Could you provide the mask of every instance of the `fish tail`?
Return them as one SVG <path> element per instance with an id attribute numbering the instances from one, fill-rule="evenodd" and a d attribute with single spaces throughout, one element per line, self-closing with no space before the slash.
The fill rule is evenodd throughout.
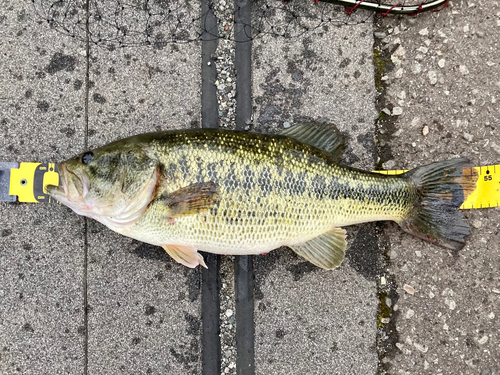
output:
<path id="1" fill-rule="evenodd" d="M 404 174 L 402 178 L 407 178 L 416 190 L 416 201 L 408 217 L 399 223 L 403 230 L 424 240 L 449 249 L 459 250 L 465 246 L 465 239 L 470 233 L 469 226 L 459 208 L 469 195 L 475 190 L 478 177 L 477 171 L 469 166 L 469 159 L 461 158 L 438 162 L 416 168 Z"/>

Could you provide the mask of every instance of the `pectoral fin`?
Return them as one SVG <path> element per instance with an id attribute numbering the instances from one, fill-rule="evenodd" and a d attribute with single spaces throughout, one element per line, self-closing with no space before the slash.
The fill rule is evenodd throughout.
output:
<path id="1" fill-rule="evenodd" d="M 218 196 L 216 183 L 206 182 L 204 183 L 196 183 L 180 189 L 168 195 L 164 200 L 169 209 L 169 217 L 174 218 L 185 215 L 195 214 L 213 207 L 218 203 Z"/>
<path id="2" fill-rule="evenodd" d="M 322 235 L 304 243 L 303 244 L 290 246 L 293 251 L 315 265 L 325 269 L 332 269 L 338 267 L 342 262 L 344 258 L 346 247 L 346 231 L 340 228 L 334 228 L 334 229 Z"/>
<path id="3" fill-rule="evenodd" d="M 208 268 L 205 263 L 202 255 L 197 252 L 197 250 L 192 247 L 188 246 L 174 245 L 164 245 L 163 247 L 168 254 L 175 260 L 180 263 L 190 268 L 195 268 L 199 264 L 206 268 Z"/>

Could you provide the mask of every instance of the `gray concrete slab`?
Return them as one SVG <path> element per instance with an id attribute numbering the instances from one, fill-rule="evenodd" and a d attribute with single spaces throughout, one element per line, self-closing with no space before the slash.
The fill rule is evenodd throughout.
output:
<path id="1" fill-rule="evenodd" d="M 374 320 L 378 300 L 374 282 L 361 276 L 347 264 L 332 272 L 316 269 L 300 260 L 288 250 L 277 250 L 269 255 L 256 257 L 255 265 L 257 289 L 255 295 L 255 314 L 256 332 L 255 345 L 257 374 L 305 374 L 375 374 L 378 360 L 374 346 L 376 331 Z"/>
<path id="2" fill-rule="evenodd" d="M 0 374 L 77 374 L 83 372 L 84 361 L 83 249 L 84 241 L 82 220 L 62 206 L 0 203 Z M 34 19 L 31 2 L 2 2 L 0 9 L 0 52 L 2 59 L 0 66 L 0 161 L 58 161 L 70 151 L 83 145 L 83 111 L 85 91 L 75 86 L 75 82 L 85 75 L 85 61 L 81 53 L 83 43 L 63 37 L 43 23 L 39 23 Z"/>
<path id="3" fill-rule="evenodd" d="M 440 13 L 422 15 L 415 19 L 405 18 L 396 23 L 391 19 L 380 23 L 378 31 L 383 38 L 379 47 L 389 59 L 390 65 L 382 75 L 387 86 L 380 106 L 394 111 L 395 106 L 402 109 L 402 115 L 383 118 L 381 129 L 381 160 L 392 168 L 408 168 L 433 161 L 462 156 L 470 158 L 474 165 L 498 164 L 500 160 L 499 137 L 500 133 L 498 104 L 500 89 L 500 53 L 498 38 L 500 8 L 497 2 L 479 0 L 473 3 L 456 1 Z M 497 272 L 500 261 L 500 248 L 498 238 L 499 208 L 466 211 L 465 215 L 471 225 L 471 235 L 464 249 L 455 253 L 426 244 L 403 233 L 394 225 L 388 225 L 386 232 L 390 262 L 389 272 L 394 281 L 395 295 L 391 304 L 391 319 L 396 330 L 394 338 L 396 346 L 384 360 L 390 374 L 495 374 L 500 372 L 500 329 L 498 317 L 500 313 L 500 280 Z"/>
<path id="4" fill-rule="evenodd" d="M 365 267 L 354 254 L 358 254 L 356 240 L 358 228 L 350 228 L 348 234 L 348 258 L 340 268 L 333 271 L 322 270 L 300 259 L 289 250 L 277 250 L 266 256 L 258 256 L 255 261 L 256 285 L 255 336 L 256 374 L 376 374 L 378 358 L 374 347 L 377 330 L 376 320 L 378 300 L 374 274 L 357 272 Z M 375 163 L 374 126 L 376 115 L 374 104 L 375 90 L 372 61 L 373 43 L 371 22 L 359 24 L 355 20 L 365 20 L 367 14 L 362 12 L 349 20 L 355 25 L 342 26 L 332 23 L 300 37 L 288 38 L 261 36 L 255 40 L 253 47 L 253 74 L 254 126 L 258 131 L 273 132 L 291 125 L 312 120 L 334 122 L 345 135 L 349 146 L 345 159 L 346 163 L 367 169 L 373 168 Z M 330 5 L 317 4 L 321 7 L 329 5 L 333 17 L 346 18 Z M 310 12 L 314 4 L 304 2 L 302 12 Z M 280 24 L 280 18 L 268 20 L 269 24 Z M 374 261 L 371 269 L 377 268 Z"/>
<path id="5" fill-rule="evenodd" d="M 87 275 L 89 323 L 88 328 L 88 358 L 85 358 L 84 293 L 84 249 L 85 245 L 84 220 L 64 207 L 48 205 L 3 205 L 1 218 L 2 296 L 1 373 L 83 373 L 87 359 L 89 373 L 134 372 L 184 374 L 201 372 L 200 321 L 200 273 L 171 262 L 162 249 L 151 247 L 122 238 L 96 223 L 88 222 L 88 271 Z M 37 6 L 38 14 L 34 16 L 32 6 L 19 4 L 2 7 L 3 39 L 1 47 L 5 63 L 0 71 L 2 116 L 1 160 L 26 161 L 61 161 L 83 150 L 85 142 L 85 101 L 86 49 L 82 34 L 73 29 L 78 38 L 72 39 L 65 28 L 84 18 L 81 13 L 73 14 L 51 31 L 44 19 L 45 15 L 58 17 L 42 6 Z M 196 43 L 141 48 L 115 49 L 108 44 L 92 45 L 89 75 L 89 145 L 98 146 L 115 139 L 142 132 L 200 125 L 200 45 Z M 159 33 L 162 27 L 154 25 Z"/>
<path id="6" fill-rule="evenodd" d="M 89 253 L 88 284 L 89 321 L 88 373 L 120 374 L 125 373 L 172 374 L 201 374 L 201 275 L 199 269 L 189 269 L 173 261 L 162 248 L 149 246 L 118 235 L 96 222 L 90 222 L 88 242 Z M 92 46 L 90 51 L 89 136 L 90 147 L 100 146 L 114 140 L 144 132 L 201 126 L 201 47 L 199 43 L 169 45 L 159 48 L 150 47 L 106 48 Z M 134 19 L 133 13 L 125 12 L 130 21 L 122 20 L 125 25 L 142 21 Z M 101 23 L 92 33 L 103 32 Z M 161 32 L 160 26 L 155 30 Z"/>
<path id="7" fill-rule="evenodd" d="M 345 163 L 359 167 L 372 168 L 374 163 L 373 121 L 376 117 L 374 105 L 375 87 L 373 81 L 373 68 L 372 64 L 373 42 L 371 23 L 367 22 L 359 24 L 342 25 L 332 22 L 315 31 L 287 39 L 282 37 L 260 36 L 254 41 L 252 58 L 253 68 L 254 123 L 257 130 L 263 132 L 275 132 L 287 126 L 311 120 L 333 122 L 346 138 L 348 147 L 345 157 Z M 327 4 L 318 4 L 318 7 L 331 7 L 333 17 L 337 9 Z M 366 13 L 362 12 L 358 15 L 360 21 L 366 19 Z M 340 21 L 346 16 L 341 13 L 337 13 Z M 305 9 L 311 4 L 304 3 Z M 272 18 L 267 22 L 274 22 Z"/>
<path id="8" fill-rule="evenodd" d="M 145 132 L 201 126 L 201 48 L 199 43 L 192 42 L 187 44 L 170 44 L 162 48 L 142 47 L 119 48 L 112 51 L 97 47 L 91 49 L 89 77 L 90 81 L 89 106 L 89 141 L 90 147 L 104 144 L 110 141 Z"/>
<path id="9" fill-rule="evenodd" d="M 200 295 L 201 277 L 200 270 L 191 270 L 174 262 L 161 248 L 147 245 L 121 236 L 110 231 L 98 223 L 91 222 L 89 228 L 89 257 L 88 280 L 89 326 L 89 373 L 201 374 L 201 316 Z"/>

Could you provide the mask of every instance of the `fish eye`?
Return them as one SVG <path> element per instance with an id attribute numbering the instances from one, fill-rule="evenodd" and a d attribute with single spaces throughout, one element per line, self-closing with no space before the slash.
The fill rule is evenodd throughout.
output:
<path id="1" fill-rule="evenodd" d="M 84 153 L 81 159 L 82 163 L 84 164 L 88 164 L 93 160 L 94 156 L 94 154 L 90 151 L 85 153 Z"/>

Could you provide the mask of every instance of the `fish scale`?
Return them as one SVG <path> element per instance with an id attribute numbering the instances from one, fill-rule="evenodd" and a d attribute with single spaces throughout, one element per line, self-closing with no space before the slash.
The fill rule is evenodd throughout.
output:
<path id="1" fill-rule="evenodd" d="M 165 166 L 186 163 L 184 171 L 177 169 L 167 171 L 167 194 L 194 183 L 213 182 L 219 187 L 219 202 L 215 208 L 192 216 L 179 218 L 173 224 L 163 219 L 168 215 L 168 208 L 163 205 L 161 199 L 153 203 L 141 220 L 136 223 L 133 231 L 140 233 L 137 239 L 155 243 L 190 244 L 201 250 L 217 253 L 231 253 L 238 250 L 256 254 L 269 251 L 280 246 L 304 242 L 316 237 L 333 227 L 375 220 L 400 219 L 407 214 L 411 205 L 409 189 L 405 189 L 406 182 L 397 178 L 363 172 L 333 164 L 327 155 L 306 145 L 283 137 L 265 138 L 259 134 L 245 133 L 230 133 L 218 130 L 200 137 L 195 132 L 191 137 L 184 135 L 170 142 L 154 141 L 153 146 L 161 164 Z"/>
<path id="2" fill-rule="evenodd" d="M 142 134 L 112 143 L 77 156 L 59 165 L 60 185 L 46 187 L 51 196 L 79 213 L 95 219 L 117 232 L 148 243 L 162 246 L 177 261 L 190 267 L 205 263 L 197 250 L 225 254 L 259 254 L 286 245 L 298 254 L 314 264 L 327 269 L 335 268 L 342 262 L 347 244 L 342 226 L 380 220 L 394 220 L 405 231 L 425 240 L 450 249 L 463 248 L 469 228 L 458 208 L 476 187 L 477 176 L 467 167 L 468 159 L 447 160 L 416 168 L 402 175 L 390 176 L 360 170 L 339 165 L 345 145 L 337 129 L 328 124 L 305 123 L 286 130 L 275 136 L 226 130 L 200 129 Z"/>

